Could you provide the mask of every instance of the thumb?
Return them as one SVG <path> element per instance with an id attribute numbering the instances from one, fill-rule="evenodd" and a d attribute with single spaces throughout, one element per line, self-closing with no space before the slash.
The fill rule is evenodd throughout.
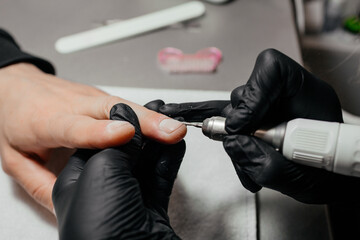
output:
<path id="1" fill-rule="evenodd" d="M 62 170 L 57 179 L 53 188 L 52 194 L 52 198 L 54 206 L 58 219 L 63 219 L 62 213 L 68 212 L 65 210 L 71 202 L 72 196 L 76 186 L 78 179 L 83 171 L 85 165 L 87 160 L 93 155 L 97 152 L 97 150 L 83 149 L 78 149 L 70 158 L 64 169 Z"/>

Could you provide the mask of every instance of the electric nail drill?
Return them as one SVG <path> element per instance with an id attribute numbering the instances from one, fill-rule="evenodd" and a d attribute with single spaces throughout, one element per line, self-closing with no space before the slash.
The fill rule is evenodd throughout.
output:
<path id="1" fill-rule="evenodd" d="M 259 129 L 252 134 L 270 144 L 283 154 L 285 158 L 301 164 L 324 169 L 340 174 L 360 177 L 360 126 L 347 124 L 298 118 L 269 129 Z M 213 117 L 205 119 L 202 123 L 192 123 L 184 122 L 185 125 L 198 127 L 202 129 L 203 134 L 214 140 L 220 141 L 228 134 L 225 129 L 225 118 L 221 117 Z"/>

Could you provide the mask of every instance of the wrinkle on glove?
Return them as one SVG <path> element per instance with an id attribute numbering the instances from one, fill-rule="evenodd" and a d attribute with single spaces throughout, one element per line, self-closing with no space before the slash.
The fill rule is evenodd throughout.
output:
<path id="1" fill-rule="evenodd" d="M 131 108 L 124 104 L 117 104 L 110 110 L 110 119 L 131 122 L 135 128 L 135 136 L 130 142 L 124 145 L 103 150 L 80 149 L 70 159 L 68 163 L 57 179 L 53 191 L 53 201 L 58 219 L 60 239 L 70 240 L 75 239 L 79 240 L 106 239 L 179 239 L 170 226 L 167 214 L 167 207 L 173 185 L 185 151 L 185 145 L 184 141 L 174 145 L 168 146 L 148 141 L 143 148 L 144 141 L 137 116 Z"/>

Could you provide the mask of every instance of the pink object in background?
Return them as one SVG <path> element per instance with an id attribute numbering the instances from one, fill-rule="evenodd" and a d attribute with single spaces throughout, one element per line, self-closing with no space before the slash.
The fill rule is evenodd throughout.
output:
<path id="1" fill-rule="evenodd" d="M 222 58 L 222 53 L 218 48 L 212 47 L 200 50 L 194 54 L 184 54 L 181 50 L 174 48 L 169 47 L 163 49 L 159 51 L 158 56 L 158 61 L 162 69 L 168 72 L 173 73 L 207 73 L 215 71 Z"/>

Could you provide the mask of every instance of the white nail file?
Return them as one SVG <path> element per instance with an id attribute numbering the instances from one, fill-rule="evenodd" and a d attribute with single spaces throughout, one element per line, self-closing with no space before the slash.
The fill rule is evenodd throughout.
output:
<path id="1" fill-rule="evenodd" d="M 205 13 L 205 8 L 204 4 L 198 1 L 193 1 L 188 3 L 155 12 L 130 19 L 91 30 L 82 32 L 72 35 L 63 37 L 57 40 L 55 44 L 56 50 L 61 53 L 69 53 L 81 50 L 100 45 L 140 34 L 157 29 L 180 22 L 192 19 L 200 16 Z"/>

